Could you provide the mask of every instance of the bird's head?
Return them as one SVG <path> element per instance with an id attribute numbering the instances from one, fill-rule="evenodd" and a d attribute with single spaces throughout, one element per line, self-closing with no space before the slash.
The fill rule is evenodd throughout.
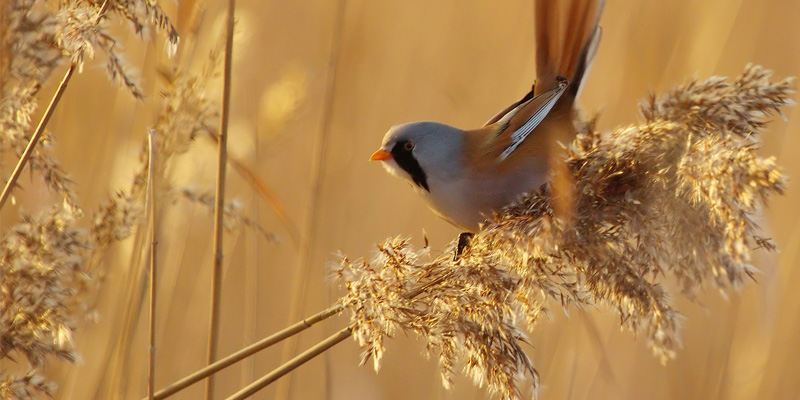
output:
<path id="1" fill-rule="evenodd" d="M 462 130 L 444 124 L 433 122 L 413 122 L 392 127 L 384 137 L 381 148 L 370 157 L 371 161 L 379 160 L 383 162 L 384 167 L 393 175 L 406 179 L 421 190 L 431 191 L 430 184 L 432 180 L 446 180 L 461 171 L 462 155 L 464 135 Z"/>

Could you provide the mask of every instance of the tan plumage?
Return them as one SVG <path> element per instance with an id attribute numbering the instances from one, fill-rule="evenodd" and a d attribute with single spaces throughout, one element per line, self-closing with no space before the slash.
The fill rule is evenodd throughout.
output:
<path id="1" fill-rule="evenodd" d="M 512 202 L 520 195 L 545 183 L 550 171 L 560 172 L 557 160 L 561 158 L 558 142 L 567 143 L 576 135 L 576 113 L 574 103 L 599 40 L 600 32 L 598 21 L 603 5 L 601 0 L 535 0 L 537 81 L 525 96 L 493 117 L 480 129 L 462 130 L 442 124 L 430 122 L 405 124 L 392 128 L 385 137 L 381 148 L 371 159 L 384 161 L 390 172 L 410 180 L 438 214 L 458 226 L 475 231 L 488 214 Z M 564 188 L 563 184 L 553 188 Z"/>
<path id="2" fill-rule="evenodd" d="M 572 87 L 562 95 L 544 120 L 533 133 L 542 140 L 526 140 L 515 153 L 533 152 L 539 154 L 546 152 L 548 147 L 541 142 L 550 142 L 560 139 L 571 139 L 577 133 L 572 120 L 576 119 L 574 103 L 588 64 L 593 56 L 593 47 L 599 39 L 600 31 L 597 25 L 602 7 L 602 1 L 594 0 L 577 0 L 571 1 L 537 0 L 535 4 L 537 51 L 537 79 L 530 92 L 521 99 L 490 119 L 483 128 L 468 132 L 471 140 L 483 144 L 469 147 L 472 151 L 477 151 L 476 160 L 501 151 L 509 145 L 511 134 L 528 120 L 532 114 L 543 106 L 540 95 L 558 85 L 558 77 L 564 77 Z M 560 5 L 568 2 L 569 10 L 564 33 L 560 28 Z M 505 126 L 501 126 L 503 117 L 513 111 L 515 113 Z"/>

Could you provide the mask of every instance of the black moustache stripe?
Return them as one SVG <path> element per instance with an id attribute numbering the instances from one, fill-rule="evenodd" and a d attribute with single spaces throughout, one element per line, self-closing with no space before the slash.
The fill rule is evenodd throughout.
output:
<path id="1" fill-rule="evenodd" d="M 414 183 L 420 187 L 424 188 L 426 191 L 431 192 L 427 183 L 427 176 L 412 153 L 413 150 L 406 150 L 405 146 L 408 141 L 400 141 L 395 144 L 391 151 L 394 159 L 400 167 L 410 175 Z"/>

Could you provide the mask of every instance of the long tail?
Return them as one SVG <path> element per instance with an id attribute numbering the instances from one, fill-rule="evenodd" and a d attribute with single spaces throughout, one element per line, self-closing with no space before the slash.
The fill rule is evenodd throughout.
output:
<path id="1" fill-rule="evenodd" d="M 584 77 L 590 66 L 598 45 L 601 31 L 598 24 L 603 7 L 604 0 L 535 0 L 535 22 L 537 53 L 537 82 L 534 94 L 539 94 L 556 86 L 558 77 L 565 77 L 570 83 L 562 102 L 572 103 L 579 93 Z M 567 10 L 566 16 L 562 16 L 562 6 Z M 565 26 L 562 30 L 562 20 Z"/>
<path id="2" fill-rule="evenodd" d="M 556 214 L 565 221 L 572 220 L 574 212 L 574 184 L 572 174 L 563 159 L 562 149 L 557 143 L 570 143 L 576 132 L 575 120 L 577 117 L 574 103 L 596 51 L 600 38 L 601 31 L 598 24 L 603 6 L 603 0 L 535 0 L 535 21 L 537 53 L 537 80 L 534 90 L 535 94 L 543 93 L 557 86 L 559 77 L 567 78 L 569 84 L 562 96 L 558 99 L 551 112 L 555 122 L 560 127 L 549 129 L 543 137 L 549 144 L 550 155 L 549 162 L 552 175 L 550 186 L 553 198 L 553 207 Z M 560 6 L 566 6 L 567 11 L 566 18 L 562 18 Z M 561 20 L 565 22 L 563 32 L 560 25 Z M 570 118 L 562 118 L 557 116 L 567 116 Z"/>

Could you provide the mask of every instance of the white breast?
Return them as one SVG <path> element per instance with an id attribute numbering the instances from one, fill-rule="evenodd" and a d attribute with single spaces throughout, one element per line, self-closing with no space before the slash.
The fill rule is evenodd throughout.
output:
<path id="1" fill-rule="evenodd" d="M 546 166 L 522 165 L 514 171 L 473 173 L 441 180 L 431 175 L 429 183 L 431 189 L 430 193 L 424 190 L 417 190 L 427 201 L 432 210 L 443 218 L 460 227 L 472 231 L 478 230 L 479 224 L 491 216 L 492 212 L 498 210 L 516 200 L 522 195 L 531 191 L 546 182 L 547 174 Z"/>

